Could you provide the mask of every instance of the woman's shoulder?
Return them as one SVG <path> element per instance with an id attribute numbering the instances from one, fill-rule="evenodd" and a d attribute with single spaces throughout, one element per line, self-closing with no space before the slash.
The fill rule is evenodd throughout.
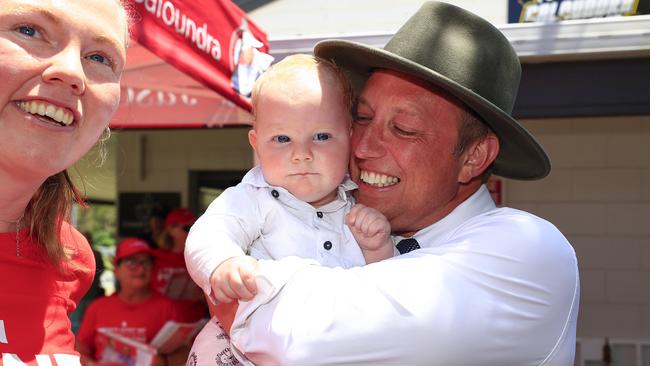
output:
<path id="1" fill-rule="evenodd" d="M 72 251 L 71 255 L 72 254 L 78 254 L 88 258 L 94 263 L 93 253 L 89 243 L 85 236 L 82 234 L 71 224 L 65 221 L 63 221 L 61 225 L 60 236 L 60 241 L 66 251 Z"/>
<path id="2" fill-rule="evenodd" d="M 68 261 L 66 266 L 72 270 L 76 275 L 81 283 L 79 287 L 82 296 L 90 286 L 95 274 L 96 260 L 92 249 L 87 239 L 74 227 L 69 223 L 64 221 L 61 226 L 60 235 L 60 242 Z"/>

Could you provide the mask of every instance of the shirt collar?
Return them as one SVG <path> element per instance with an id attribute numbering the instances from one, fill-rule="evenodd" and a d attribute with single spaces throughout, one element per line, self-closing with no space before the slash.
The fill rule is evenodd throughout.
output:
<path id="1" fill-rule="evenodd" d="M 294 201 L 300 201 L 288 191 L 282 187 L 273 186 L 267 183 L 264 177 L 260 166 L 255 166 L 242 178 L 242 183 L 251 185 L 258 188 L 263 188 L 276 189 L 281 192 L 280 200 L 292 206 Z M 338 186 L 337 191 L 338 199 L 316 209 L 319 211 L 328 212 L 337 210 L 344 205 L 351 197 L 351 191 L 358 188 L 357 184 L 351 180 L 347 173 L 342 183 Z M 290 199 L 286 201 L 285 197 L 290 197 Z M 307 203 L 303 203 L 305 204 L 311 206 Z"/>
<path id="2" fill-rule="evenodd" d="M 426 243 L 426 246 L 431 246 L 438 240 L 444 240 L 446 234 L 452 231 L 471 218 L 481 214 L 495 209 L 496 206 L 486 186 L 482 185 L 476 192 L 459 205 L 445 217 L 435 223 L 416 232 L 412 237 L 416 239 L 420 243 Z M 404 238 L 399 236 L 395 236 L 393 241 L 397 242 Z"/>

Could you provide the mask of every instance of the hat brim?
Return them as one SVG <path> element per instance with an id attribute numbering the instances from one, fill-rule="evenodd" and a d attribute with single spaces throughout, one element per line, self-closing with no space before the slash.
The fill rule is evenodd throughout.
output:
<path id="1" fill-rule="evenodd" d="M 427 82 L 447 92 L 461 101 L 481 117 L 486 124 L 494 131 L 499 139 L 500 151 L 493 165 L 493 173 L 504 177 L 523 180 L 534 180 L 543 178 L 550 173 L 550 160 L 541 146 L 531 134 L 509 115 L 479 95 L 448 78 L 434 71 L 405 58 L 379 48 L 369 46 L 359 43 L 342 40 L 326 40 L 318 43 L 314 49 L 314 54 L 319 57 L 332 60 L 348 74 L 355 90 L 355 94 L 359 95 L 364 83 L 375 69 L 387 69 L 405 73 Z"/>

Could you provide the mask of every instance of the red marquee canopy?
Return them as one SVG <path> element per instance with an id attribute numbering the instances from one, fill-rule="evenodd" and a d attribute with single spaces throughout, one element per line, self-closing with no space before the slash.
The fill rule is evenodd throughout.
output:
<path id="1" fill-rule="evenodd" d="M 120 107 L 111 123 L 111 128 L 189 128 L 249 124 L 251 120 L 249 112 L 251 107 L 248 95 L 253 81 L 271 62 L 266 34 L 253 24 L 243 11 L 229 0 L 130 0 L 136 21 L 132 28 L 132 43 L 127 52 L 127 63 L 122 79 L 122 96 Z"/>

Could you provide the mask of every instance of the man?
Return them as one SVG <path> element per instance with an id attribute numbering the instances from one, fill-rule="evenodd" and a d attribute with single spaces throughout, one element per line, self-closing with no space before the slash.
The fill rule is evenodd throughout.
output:
<path id="1" fill-rule="evenodd" d="M 561 233 L 551 224 L 528 213 L 507 208 L 496 208 L 484 184 L 490 172 L 509 178 L 530 180 L 544 178 L 550 170 L 548 158 L 537 142 L 510 116 L 518 87 L 521 64 L 506 38 L 488 22 L 458 7 L 434 2 L 426 4 L 399 30 L 383 50 L 345 41 L 325 41 L 316 46 L 315 55 L 331 59 L 348 71 L 358 86 L 364 84 L 358 99 L 352 137 L 351 173 L 358 186 L 357 201 L 381 210 L 401 240 L 396 246 L 403 255 L 374 264 L 347 270 L 322 268 L 305 259 L 291 258 L 273 262 L 260 261 L 257 274 L 258 293 L 251 302 L 241 302 L 230 333 L 235 350 L 257 365 L 439 365 L 444 366 L 573 365 L 579 294 L 576 254 Z M 202 284 L 209 293 L 211 285 Z"/>

